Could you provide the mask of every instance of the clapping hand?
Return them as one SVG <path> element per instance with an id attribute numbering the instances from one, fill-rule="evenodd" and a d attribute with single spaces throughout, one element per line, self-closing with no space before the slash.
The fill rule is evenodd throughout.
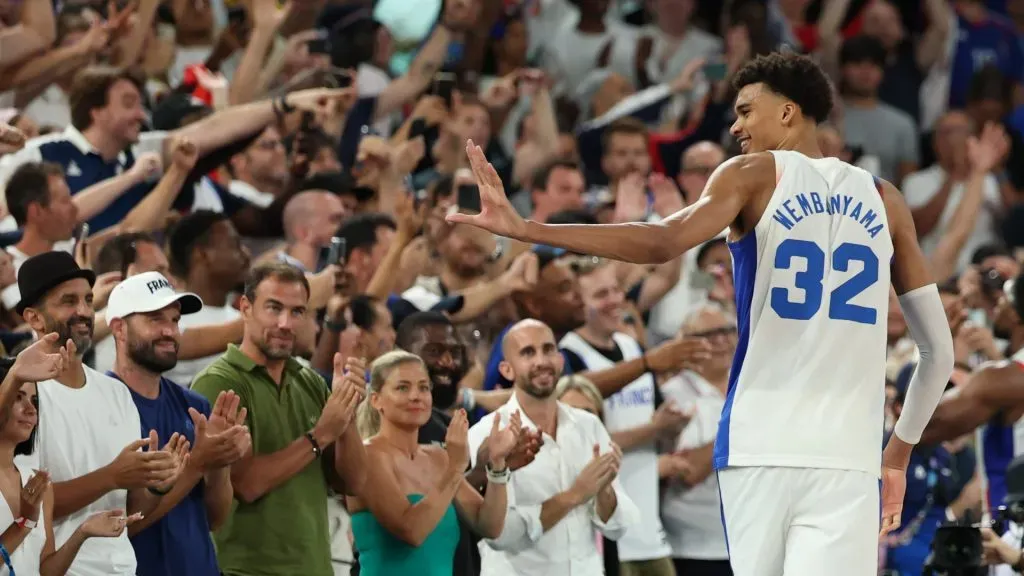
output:
<path id="1" fill-rule="evenodd" d="M 19 382 L 39 382 L 55 378 L 61 374 L 78 352 L 72 340 L 68 339 L 63 346 L 58 345 L 59 336 L 55 331 L 44 336 L 18 354 L 13 365 L 10 370 L 11 375 Z"/>
<path id="2" fill-rule="evenodd" d="M 662 437 L 674 439 L 687 425 L 692 417 L 692 412 L 679 408 L 673 400 L 669 399 L 662 403 L 655 412 L 652 423 Z"/>
<path id="3" fill-rule="evenodd" d="M 50 489 L 51 481 L 49 473 L 45 471 L 36 470 L 22 488 L 20 492 L 20 498 L 19 515 L 33 521 L 38 521 L 41 504 L 46 493 Z"/>
<path id="4" fill-rule="evenodd" d="M 234 391 L 221 391 L 216 399 L 209 419 L 193 408 L 188 409 L 195 428 L 195 446 L 191 453 L 191 463 L 204 472 L 228 466 L 248 454 L 251 444 L 251 436 L 248 429 L 244 424 L 247 414 L 247 408 L 239 407 L 240 398 Z"/>
<path id="5" fill-rule="evenodd" d="M 185 436 L 175 432 L 164 446 L 161 451 L 169 455 L 173 464 L 170 468 L 170 473 L 164 479 L 150 484 L 149 487 L 155 491 L 165 493 L 171 489 L 189 463 L 190 455 L 190 444 Z M 148 448 L 150 452 L 157 451 L 158 438 L 155 430 L 150 433 Z"/>
<path id="6" fill-rule="evenodd" d="M 608 486 L 616 478 L 621 460 L 621 452 L 616 445 L 612 444 L 612 450 L 602 455 L 598 444 L 594 444 L 593 449 L 593 458 L 576 478 L 572 488 L 580 498 L 581 502 L 587 502 Z"/>
<path id="7" fill-rule="evenodd" d="M 508 424 L 504 429 L 500 429 L 500 418 L 497 414 L 493 419 L 492 429 L 488 438 L 488 451 L 490 468 L 497 471 L 504 470 L 506 466 L 506 460 L 518 443 L 522 428 L 520 411 L 516 410 L 510 418 Z"/>
<path id="8" fill-rule="evenodd" d="M 323 410 L 315 428 L 313 434 L 322 449 L 342 436 L 353 419 L 356 409 L 364 394 L 366 385 L 365 376 L 365 366 L 360 359 L 350 358 L 343 362 L 343 357 L 340 353 L 336 353 L 334 359 L 334 375 L 332 381 L 332 391 Z"/>
<path id="9" fill-rule="evenodd" d="M 535 458 L 540 449 L 543 444 L 543 436 L 541 432 L 535 429 L 523 428 L 520 434 L 516 445 L 507 458 L 507 462 L 510 470 L 515 471 L 531 463 Z"/>
<path id="10" fill-rule="evenodd" d="M 144 518 L 140 512 L 126 517 L 124 510 L 117 509 L 99 512 L 88 517 L 80 526 L 78 530 L 87 538 L 96 537 L 116 537 L 121 535 L 127 527 Z"/>
<path id="11" fill-rule="evenodd" d="M 145 487 L 151 487 L 162 484 L 176 477 L 179 464 L 171 453 L 160 450 L 140 451 L 145 446 L 155 447 L 158 440 L 156 432 L 152 430 L 149 437 L 136 440 L 126 446 L 107 468 L 112 476 L 114 484 L 119 489 L 133 489 Z"/>
<path id="12" fill-rule="evenodd" d="M 448 470 L 452 473 L 463 474 L 468 466 L 469 461 L 468 438 L 468 418 L 464 409 L 457 409 L 447 429 L 445 440 L 445 449 L 448 455 Z"/>

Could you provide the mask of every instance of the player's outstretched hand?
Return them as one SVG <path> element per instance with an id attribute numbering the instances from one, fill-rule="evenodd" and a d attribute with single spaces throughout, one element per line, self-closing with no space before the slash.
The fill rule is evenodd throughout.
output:
<path id="1" fill-rule="evenodd" d="M 898 468 L 882 466 L 882 516 L 880 538 L 900 528 L 903 503 L 906 489 L 906 471 Z"/>
<path id="2" fill-rule="evenodd" d="M 481 213 L 473 215 L 455 212 L 446 216 L 449 223 L 464 223 L 484 229 L 498 235 L 518 239 L 522 237 L 526 222 L 518 214 L 506 196 L 504 187 L 495 169 L 486 159 L 483 150 L 472 141 L 467 140 L 466 151 L 479 189 L 481 204 Z"/>

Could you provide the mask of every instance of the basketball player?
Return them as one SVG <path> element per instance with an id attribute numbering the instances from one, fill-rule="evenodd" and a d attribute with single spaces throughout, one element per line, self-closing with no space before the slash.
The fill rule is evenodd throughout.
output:
<path id="1" fill-rule="evenodd" d="M 987 365 L 974 373 L 962 387 L 954 389 L 943 397 L 922 436 L 921 441 L 928 444 L 952 440 L 977 429 L 979 470 L 983 483 L 983 503 L 986 516 L 1003 504 L 1007 494 L 1006 471 L 1011 461 L 1016 457 L 1024 454 L 1024 350 L 1020 350 L 1009 360 Z M 1013 283 L 1013 302 L 1019 316 L 1024 319 L 1024 275 Z"/>
<path id="2" fill-rule="evenodd" d="M 821 157 L 815 130 L 832 109 L 832 90 L 822 70 L 805 56 L 774 54 L 750 61 L 735 77 L 737 119 L 731 129 L 745 154 L 723 163 L 711 176 L 699 200 L 661 222 L 606 225 L 545 225 L 521 219 L 505 196 L 501 182 L 476 145 L 466 145 L 482 197 L 481 213 L 449 215 L 449 221 L 471 224 L 516 239 L 634 263 L 659 263 L 673 259 L 729 227 L 739 325 L 739 338 L 714 454 L 732 566 L 736 576 L 817 576 L 821 574 L 864 576 L 877 571 L 877 537 L 899 526 L 908 458 L 937 404 L 953 367 L 952 341 L 941 302 L 918 245 L 910 212 L 897 188 L 837 159 Z M 922 353 L 894 434 L 882 453 L 887 308 L 890 279 L 898 294 L 910 331 Z M 879 527 L 879 476 L 883 481 L 881 531 Z"/>

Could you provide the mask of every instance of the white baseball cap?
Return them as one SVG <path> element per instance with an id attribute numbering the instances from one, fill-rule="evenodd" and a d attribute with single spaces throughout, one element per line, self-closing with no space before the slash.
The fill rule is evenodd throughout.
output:
<path id="1" fill-rule="evenodd" d="M 108 323 L 117 318 L 123 318 L 136 313 L 145 313 L 160 310 L 176 302 L 180 303 L 182 315 L 191 314 L 203 309 L 203 301 L 194 293 L 177 293 L 170 282 L 161 273 L 153 271 L 134 275 L 119 283 L 111 292 L 105 314 Z"/>

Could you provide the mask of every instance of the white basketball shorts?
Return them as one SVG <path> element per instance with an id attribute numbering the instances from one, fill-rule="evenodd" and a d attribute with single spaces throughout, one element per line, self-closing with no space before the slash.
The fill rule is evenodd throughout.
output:
<path id="1" fill-rule="evenodd" d="M 880 526 L 880 487 L 878 478 L 863 472 L 843 470 L 775 467 L 731 467 L 718 472 L 723 518 L 731 564 L 735 576 L 872 576 L 878 572 L 878 533 Z"/>

